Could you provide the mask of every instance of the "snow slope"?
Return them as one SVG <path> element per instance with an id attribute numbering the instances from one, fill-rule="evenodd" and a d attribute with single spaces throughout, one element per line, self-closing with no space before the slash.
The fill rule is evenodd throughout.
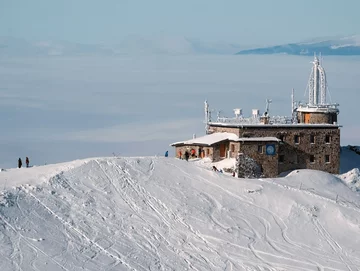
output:
<path id="1" fill-rule="evenodd" d="M 205 166 L 172 158 L 145 157 L 123 158 L 97 158 L 63 164 L 11 170 L 0 172 L 0 187 L 6 183 L 7 189 L 3 191 L 0 209 L 0 270 L 325 270 L 360 270 L 360 202 L 359 193 L 352 191 L 338 178 L 326 173 L 308 170 L 295 171 L 283 179 L 239 179 L 214 172 Z M 10 188 L 9 180 L 17 180 L 18 188 Z M 49 180 L 45 183 L 43 178 L 35 178 L 46 175 Z"/>

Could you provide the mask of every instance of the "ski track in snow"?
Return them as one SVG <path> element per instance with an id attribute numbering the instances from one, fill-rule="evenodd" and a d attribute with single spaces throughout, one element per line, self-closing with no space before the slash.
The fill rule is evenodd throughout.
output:
<path id="1" fill-rule="evenodd" d="M 0 270 L 188 270 L 319 270 L 345 270 L 354 271 L 359 270 L 360 260 L 353 251 L 334 237 L 318 217 L 309 217 L 308 222 L 312 230 L 311 235 L 318 240 L 318 245 L 309 245 L 306 241 L 302 242 L 293 234 L 294 226 L 260 200 L 268 200 L 261 191 L 263 187 L 253 193 L 241 193 L 233 191 L 228 184 L 219 184 L 221 180 L 228 182 L 240 181 L 196 166 L 181 160 L 157 158 L 130 158 L 116 157 L 94 159 L 79 167 L 59 174 L 52 178 L 49 183 L 38 187 L 24 186 L 17 188 L 8 200 L 8 206 L 0 206 L 0 248 Z M 256 185 L 263 183 L 271 188 L 323 201 L 358 215 L 360 209 L 347 203 L 340 203 L 312 192 L 261 179 L 256 181 Z"/>

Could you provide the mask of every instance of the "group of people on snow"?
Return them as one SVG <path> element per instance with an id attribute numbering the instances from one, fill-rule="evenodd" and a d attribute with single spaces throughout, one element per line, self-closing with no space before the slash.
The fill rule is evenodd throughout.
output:
<path id="1" fill-rule="evenodd" d="M 188 161 L 190 156 L 190 153 L 187 151 L 185 151 L 184 156 L 186 161 Z M 183 159 L 182 153 L 180 149 L 179 154 L 179 159 Z"/>
<path id="2" fill-rule="evenodd" d="M 195 151 L 196 150 L 192 149 L 190 154 L 187 150 L 186 150 L 184 154 L 185 159 L 187 162 L 190 156 L 195 156 Z M 223 170 L 222 169 L 218 169 L 214 164 L 212 167 L 212 170 L 216 172 L 223 173 Z M 183 159 L 182 152 L 180 149 L 179 154 L 179 159 Z M 232 176 L 235 177 L 235 171 L 236 170 L 232 171 Z M 165 157 L 168 157 L 168 151 L 165 152 Z M 199 153 L 201 153 L 200 150 Z"/>
<path id="3" fill-rule="evenodd" d="M 20 157 L 18 160 L 18 168 L 21 168 L 22 166 L 22 161 Z M 27 169 L 29 166 L 29 159 L 27 156 L 25 160 L 26 165 Z"/>

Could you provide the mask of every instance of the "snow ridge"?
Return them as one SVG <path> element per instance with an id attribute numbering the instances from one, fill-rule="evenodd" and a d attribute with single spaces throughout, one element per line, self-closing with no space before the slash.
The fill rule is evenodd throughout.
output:
<path id="1" fill-rule="evenodd" d="M 17 170 L 9 170 L 0 173 L 0 183 L 15 176 L 23 181 L 17 181 L 17 187 L 4 190 L 0 208 L 0 270 L 195 270 L 357 270 L 360 265 L 359 239 L 354 237 L 360 235 L 360 198 L 358 193 L 350 189 L 337 177 L 326 173 L 308 170 L 301 170 L 279 179 L 240 179 L 216 172 L 211 171 L 211 163 L 188 162 L 174 158 L 152 157 L 109 157 Z M 48 182 L 43 181 L 44 175 L 48 176 Z M 234 161 L 229 161 L 228 165 L 233 165 Z M 40 175 L 39 182 L 34 181 Z"/>

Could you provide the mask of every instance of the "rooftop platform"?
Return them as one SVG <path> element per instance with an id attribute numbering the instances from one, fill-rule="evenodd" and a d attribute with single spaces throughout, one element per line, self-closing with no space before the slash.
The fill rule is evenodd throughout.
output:
<path id="1" fill-rule="evenodd" d="M 213 126 L 218 127 L 230 127 L 241 128 L 248 127 L 269 128 L 279 127 L 288 128 L 338 128 L 342 127 L 341 125 L 337 124 L 309 124 L 299 123 L 295 124 L 291 123 L 281 123 L 265 124 L 258 122 L 259 123 L 255 123 L 229 122 L 210 122 L 208 123 L 209 127 Z"/>

